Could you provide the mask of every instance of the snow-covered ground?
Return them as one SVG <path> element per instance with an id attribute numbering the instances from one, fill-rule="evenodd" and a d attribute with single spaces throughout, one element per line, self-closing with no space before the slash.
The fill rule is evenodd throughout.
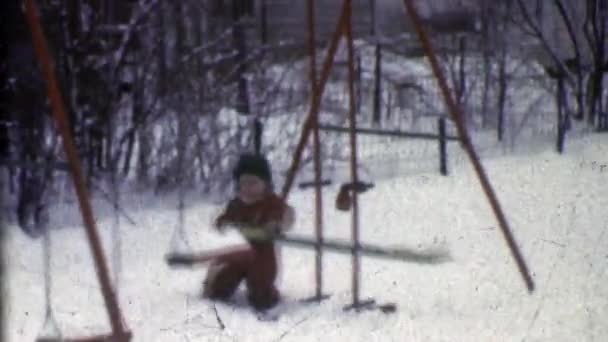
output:
<path id="1" fill-rule="evenodd" d="M 319 304 L 307 305 L 293 303 L 314 293 L 314 252 L 284 247 L 282 251 L 283 268 L 280 281 L 287 308 L 277 322 L 260 322 L 247 308 L 216 304 L 216 310 L 226 328 L 221 329 L 212 304 L 199 298 L 205 267 L 188 270 L 168 269 L 162 256 L 172 248 L 170 241 L 178 221 L 177 200 L 173 195 L 160 198 L 124 190 L 122 204 L 136 225 L 120 219 L 121 237 L 113 236 L 114 214 L 100 198 L 93 201 L 109 261 L 120 259 L 118 290 L 125 321 L 134 334 L 134 341 L 491 341 L 604 341 L 608 339 L 608 209 L 608 135 L 595 135 L 568 141 L 567 154 L 558 156 L 548 143 L 546 151 L 486 159 L 484 163 L 538 288 L 528 294 L 473 171 L 468 162 L 453 163 L 449 178 L 433 172 L 376 180 L 376 187 L 361 197 L 361 240 L 379 245 L 416 247 L 442 244 L 449 247 L 454 262 L 438 265 L 427 265 L 363 258 L 360 297 L 395 303 L 398 311 L 389 315 L 379 311 L 343 312 L 343 307 L 351 302 L 350 256 L 326 252 L 324 259 L 324 290 L 333 296 Z M 109 331 L 109 325 L 76 205 L 71 194 L 69 200 L 56 203 L 51 217 L 52 267 L 51 286 L 52 308 L 64 336 L 79 336 Z M 5 243 L 7 271 L 6 324 L 8 341 L 32 341 L 41 332 L 45 314 L 42 242 L 30 240 L 15 226 L 8 226 Z M 209 223 L 221 206 L 189 193 L 184 226 L 191 250 L 201 250 L 241 241 L 236 234 L 218 235 L 209 229 Z M 349 239 L 350 215 L 332 209 L 337 187 L 325 188 L 325 237 Z M 299 214 L 294 232 L 313 236 L 313 191 L 294 190 L 289 199 Z M 111 257 L 117 246 L 122 246 L 121 256 Z M 236 301 L 243 301 L 243 293 L 238 293 Z"/>

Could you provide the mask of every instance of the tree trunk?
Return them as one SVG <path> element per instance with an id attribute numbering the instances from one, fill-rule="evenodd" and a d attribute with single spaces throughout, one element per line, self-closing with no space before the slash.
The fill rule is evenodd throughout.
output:
<path id="1" fill-rule="evenodd" d="M 492 49 L 490 39 L 490 8 L 487 0 L 482 0 L 482 8 L 481 23 L 482 27 L 481 32 L 482 37 L 483 61 L 483 80 L 481 106 L 482 127 L 487 128 L 489 124 L 489 93 L 491 81 L 492 68 L 491 53 Z"/>
<path id="2" fill-rule="evenodd" d="M 591 0 L 587 0 L 587 16 L 584 25 L 584 33 L 590 48 L 593 53 L 593 70 L 588 80 L 587 87 L 587 107 L 591 116 L 598 129 L 606 129 L 605 117 L 608 113 L 604 113 L 603 104 L 603 93 L 604 89 L 603 80 L 604 75 L 608 70 L 608 60 L 606 60 L 606 44 L 608 25 L 608 3 L 605 1 Z M 594 116 L 598 116 L 596 121 Z"/>
<path id="3" fill-rule="evenodd" d="M 125 176 L 127 176 L 131 168 L 131 161 L 134 147 L 138 124 L 140 120 L 143 120 L 143 105 L 142 101 L 143 83 L 138 80 L 136 83 L 137 85 L 132 93 L 133 94 L 132 101 L 132 108 L 131 125 L 132 129 L 129 133 L 127 140 L 127 149 L 125 155 L 122 173 Z M 139 77 L 135 76 L 138 78 L 142 77 L 144 75 L 139 75 Z"/>
<path id="4" fill-rule="evenodd" d="M 158 55 L 157 54 L 158 62 L 158 75 L 157 90 L 158 96 L 163 97 L 166 92 L 166 72 L 167 66 L 166 62 L 165 29 L 165 21 L 164 0 L 159 0 L 157 15 L 157 48 L 156 48 Z"/>
<path id="5" fill-rule="evenodd" d="M 268 29 L 267 8 L 267 1 L 265 0 L 261 0 L 260 17 L 260 22 L 261 20 L 260 27 L 260 36 L 261 42 L 263 45 L 267 44 L 268 40 Z"/>
<path id="6" fill-rule="evenodd" d="M 233 2 L 233 23 L 234 27 L 233 34 L 233 38 L 237 55 L 234 62 L 237 64 L 237 75 L 238 88 L 236 109 L 239 113 L 247 115 L 251 113 L 248 95 L 248 85 L 247 80 L 245 77 L 245 73 L 247 69 L 245 62 L 247 57 L 247 50 L 245 34 L 245 29 L 241 21 L 243 14 L 243 9 L 238 1 Z"/>
<path id="7" fill-rule="evenodd" d="M 456 90 L 457 100 L 458 105 L 463 111 L 464 117 L 462 118 L 467 125 L 469 118 L 467 115 L 468 111 L 464 110 L 465 103 L 466 85 L 466 37 L 461 36 L 459 40 L 459 54 L 458 77 L 458 85 Z"/>
<path id="8" fill-rule="evenodd" d="M 136 170 L 137 170 L 137 181 L 141 184 L 147 185 L 150 179 L 150 158 L 152 151 L 150 140 L 148 132 L 148 128 L 145 126 L 139 130 L 137 135 L 138 139 L 138 148 L 139 152 Z"/>
<path id="9" fill-rule="evenodd" d="M 185 161 L 187 157 L 188 142 L 190 138 L 190 126 L 191 124 L 190 115 L 186 110 L 184 94 L 185 89 L 177 89 L 177 102 L 175 106 L 177 117 L 177 125 L 178 125 L 176 146 L 177 150 L 177 169 L 174 175 L 170 175 L 170 179 L 174 180 L 179 186 L 181 192 L 183 188 L 183 184 L 189 181 L 189 173 L 184 172 L 185 166 Z M 176 25 L 176 43 L 175 47 L 176 51 L 174 63 L 175 70 L 175 74 L 181 77 L 186 77 L 187 73 L 186 65 L 180 63 L 180 59 L 184 54 L 186 45 L 185 24 L 181 19 L 183 16 L 183 3 L 176 1 L 173 5 L 174 14 L 173 19 Z"/>
<path id="10" fill-rule="evenodd" d="M 498 93 L 497 108 L 498 113 L 497 124 L 497 128 L 498 140 L 502 141 L 504 137 L 504 123 L 505 109 L 507 90 L 506 58 L 506 51 L 503 51 L 500 60 L 498 61 L 499 65 Z"/>

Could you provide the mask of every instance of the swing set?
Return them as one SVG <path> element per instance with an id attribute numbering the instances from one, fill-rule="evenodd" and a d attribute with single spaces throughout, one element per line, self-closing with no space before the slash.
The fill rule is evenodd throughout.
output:
<path id="1" fill-rule="evenodd" d="M 360 300 L 360 256 L 374 256 L 426 264 L 435 264 L 450 260 L 449 254 L 444 251 L 429 251 L 417 252 L 405 249 L 393 249 L 361 243 L 359 239 L 359 205 L 358 196 L 374 185 L 360 181 L 357 168 L 357 133 L 385 135 L 396 135 L 393 131 L 363 130 L 357 127 L 354 88 L 355 75 L 352 28 L 352 0 L 344 0 L 336 29 L 331 39 L 318 81 L 316 67 L 314 1 L 309 0 L 307 8 L 308 43 L 310 62 L 311 105 L 289 170 L 281 194 L 283 199 L 287 199 L 300 163 L 303 150 L 312 132 L 313 138 L 313 158 L 315 177 L 313 182 L 300 183 L 300 188 L 315 187 L 315 239 L 300 237 L 292 234 L 271 236 L 275 241 L 284 245 L 315 249 L 315 294 L 308 300 L 321 301 L 329 296 L 323 293 L 322 256 L 324 251 L 350 253 L 352 257 L 352 303 L 346 306 L 344 310 L 377 308 L 385 312 L 394 312 L 394 304 L 377 305 L 373 299 Z M 349 134 L 350 146 L 350 164 L 351 182 L 342 185 L 336 201 L 336 209 L 351 212 L 351 230 L 352 242 L 328 241 L 323 238 L 323 205 L 321 187 L 332 183 L 322 178 L 321 167 L 319 131 L 324 128 L 328 131 Z M 490 203 L 505 238 L 529 292 L 533 292 L 534 284 L 524 260 L 516 244 L 497 198 L 472 144 L 465 127 L 461 110 L 456 104 L 448 87 L 427 34 L 423 28 L 418 13 L 410 0 L 404 0 L 404 4 L 414 24 L 417 34 L 430 61 L 432 69 L 446 102 L 451 118 L 455 122 L 459 137 L 440 137 L 440 150 L 445 150 L 445 140 L 459 141 L 470 158 L 483 189 Z M 347 46 L 349 117 L 349 128 L 323 126 L 318 122 L 322 96 L 332 68 L 337 48 L 341 38 L 345 38 Z M 200 263 L 205 263 L 224 253 L 229 253 L 231 249 L 219 249 L 197 253 L 171 253 L 166 256 L 167 263 L 171 266 L 190 266 Z M 445 160 L 442 158 L 440 169 L 446 175 Z M 445 133 L 445 123 L 440 121 L 440 127 Z M 412 137 L 411 134 L 402 134 L 403 137 Z M 251 237 L 252 233 L 248 232 L 246 236 Z M 430 138 L 426 135 L 422 138 Z"/>
<path id="2" fill-rule="evenodd" d="M 385 312 L 394 312 L 394 305 L 376 305 L 373 299 L 361 300 L 359 286 L 360 256 L 377 256 L 411 262 L 434 264 L 449 260 L 449 254 L 423 253 L 402 249 L 392 249 L 364 244 L 359 241 L 359 194 L 369 189 L 372 185 L 360 181 L 357 169 L 357 128 L 355 112 L 353 39 L 352 30 L 352 0 L 345 0 L 318 79 L 316 68 L 314 0 L 307 0 L 308 43 L 310 62 L 311 105 L 281 193 L 283 199 L 287 199 L 299 166 L 304 148 L 312 132 L 313 138 L 315 180 L 309 185 L 315 187 L 315 239 L 290 235 L 273 237 L 280 243 L 300 247 L 315 248 L 315 295 L 309 300 L 320 301 L 328 297 L 323 293 L 322 258 L 324 251 L 349 253 L 352 257 L 352 302 L 344 310 L 377 308 Z M 319 132 L 321 128 L 318 119 L 322 96 L 331 71 L 338 44 L 341 38 L 346 38 L 348 59 L 349 128 L 351 181 L 342 187 L 348 202 L 341 210 L 350 210 L 352 243 L 327 240 L 323 238 L 323 202 L 321 188 L 327 181 L 322 181 Z M 49 51 L 34 0 L 25 0 L 26 15 L 33 39 L 33 44 L 47 84 L 47 90 L 57 127 L 62 137 L 64 148 L 86 230 L 86 234 L 92 253 L 97 276 L 110 322 L 111 332 L 104 335 L 75 338 L 63 338 L 59 332 L 49 303 L 51 295 L 50 282 L 46 281 L 45 292 L 47 300 L 46 323 L 56 333 L 50 337 L 41 336 L 36 340 L 41 342 L 60 341 L 84 342 L 103 341 L 129 342 L 132 335 L 124 323 L 114 288 L 111 283 L 104 253 L 102 249 L 76 149 L 68 128 L 68 119 L 53 66 L 53 60 Z M 404 5 L 430 62 L 434 76 L 437 80 L 451 117 L 457 128 L 460 143 L 468 155 L 499 224 L 500 228 L 527 288 L 530 293 L 534 291 L 534 284 L 529 271 L 513 237 L 499 202 L 475 151 L 464 124 L 461 110 L 453 99 L 429 38 L 423 27 L 412 0 L 404 0 Z M 170 265 L 194 264 L 207 261 L 213 251 L 204 253 L 175 254 L 166 256 Z M 45 238 L 46 279 L 50 279 L 50 240 L 48 234 Z M 178 236 L 183 237 L 183 194 L 180 190 Z"/>

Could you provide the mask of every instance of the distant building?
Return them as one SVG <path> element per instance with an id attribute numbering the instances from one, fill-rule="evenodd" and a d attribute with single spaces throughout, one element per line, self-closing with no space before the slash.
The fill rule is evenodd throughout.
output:
<path id="1" fill-rule="evenodd" d="M 307 0 L 212 0 L 211 12 L 215 19 L 228 22 L 236 18 L 245 18 L 246 25 L 252 32 L 248 32 L 250 37 L 256 36 L 270 43 L 276 43 L 280 41 L 289 41 L 306 43 L 307 35 Z M 392 36 L 410 32 L 412 27 L 401 0 L 352 0 L 353 16 L 353 35 L 357 38 L 373 35 L 375 25 L 377 34 L 385 36 Z M 423 3 L 420 9 L 424 21 L 433 32 L 440 33 L 469 32 L 476 31 L 478 17 L 473 9 L 464 5 L 448 6 L 451 2 L 444 0 L 433 0 L 433 7 Z M 317 41 L 322 42 L 329 40 L 336 27 L 343 1 L 337 0 L 315 0 L 315 28 Z"/>

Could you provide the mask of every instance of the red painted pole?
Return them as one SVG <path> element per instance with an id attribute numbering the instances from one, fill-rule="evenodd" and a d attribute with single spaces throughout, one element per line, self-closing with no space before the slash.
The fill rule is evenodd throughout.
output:
<path id="1" fill-rule="evenodd" d="M 453 98 L 436 56 L 431 42 L 422 24 L 421 20 L 412 0 L 404 0 L 405 7 L 413 23 L 423 47 L 431 65 L 434 75 L 437 80 L 450 114 L 456 125 L 462 145 L 473 165 L 483 189 L 489 201 L 511 253 L 515 260 L 520 273 L 523 278 L 529 292 L 533 292 L 535 287 L 534 283 L 524 259 L 514 239 L 505 216 L 491 184 L 481 163 L 476 153 L 465 126 L 461 109 L 456 103 Z"/>
<path id="2" fill-rule="evenodd" d="M 54 70 L 54 61 L 49 51 L 45 36 L 40 22 L 38 10 L 33 0 L 26 0 L 26 15 L 32 34 L 33 44 L 47 84 L 47 90 L 57 127 L 62 137 L 64 149 L 74 184 L 92 254 L 98 277 L 113 333 L 121 341 L 128 340 L 130 334 L 124 331 L 120 310 L 110 280 L 104 254 L 96 228 L 94 216 L 89 200 L 89 195 L 85 183 L 85 179 L 81 171 L 81 164 L 69 128 L 68 118 Z"/>
<path id="3" fill-rule="evenodd" d="M 349 133 L 351 153 L 350 162 L 351 180 L 352 184 L 358 184 L 359 180 L 357 166 L 357 143 L 356 120 L 356 111 L 354 81 L 355 77 L 353 44 L 352 25 L 352 0 L 346 0 L 347 6 L 347 12 L 345 26 L 345 36 L 347 44 L 348 64 L 348 83 L 350 132 Z M 360 267 L 360 257 L 358 249 L 360 245 L 359 232 L 359 220 L 358 191 L 352 191 L 352 217 L 351 219 L 352 239 L 354 247 L 352 254 L 352 291 L 353 307 L 359 306 L 359 297 L 360 291 L 359 287 Z"/>
<path id="4" fill-rule="evenodd" d="M 336 29 L 331 39 L 327 55 L 322 68 L 316 96 L 313 96 L 312 103 L 306 120 L 304 124 L 300 138 L 290 167 L 287 174 L 282 191 L 282 198 L 287 198 L 300 164 L 303 150 L 307 142 L 315 121 L 320 109 L 321 100 L 334 60 L 335 55 L 339 41 L 344 32 L 345 10 L 344 4 L 338 21 Z"/>
<path id="5" fill-rule="evenodd" d="M 321 181 L 322 177 L 321 155 L 321 149 L 319 133 L 319 122 L 318 115 L 316 115 L 313 124 L 313 137 L 315 184 L 315 237 L 318 243 L 315 249 L 315 299 L 320 300 L 322 296 L 323 281 L 322 274 L 322 260 L 323 252 L 321 247 L 323 240 L 323 213 Z M 316 71 L 316 48 L 315 15 L 315 4 L 314 0 L 307 0 L 307 7 L 308 31 L 308 43 L 310 63 L 310 75 L 311 95 L 314 100 L 318 96 L 318 91 Z"/>

